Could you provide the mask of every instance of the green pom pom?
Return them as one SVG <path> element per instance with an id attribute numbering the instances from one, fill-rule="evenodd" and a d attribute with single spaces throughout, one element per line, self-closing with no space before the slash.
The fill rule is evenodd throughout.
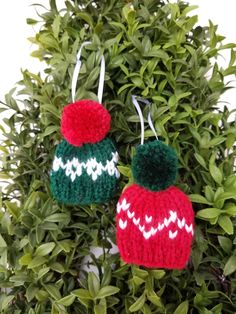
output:
<path id="1" fill-rule="evenodd" d="M 153 191 L 158 191 L 163 190 L 174 184 L 176 180 L 178 169 L 178 159 L 176 154 L 174 150 L 160 141 L 155 141 L 141 145 L 137 148 L 137 152 L 133 159 L 132 163 L 132 167 L 133 175 L 135 182 L 140 185 Z"/>

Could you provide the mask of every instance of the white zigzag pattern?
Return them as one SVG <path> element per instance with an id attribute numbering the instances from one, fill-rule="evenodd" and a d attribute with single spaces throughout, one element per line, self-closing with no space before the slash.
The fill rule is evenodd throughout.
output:
<path id="1" fill-rule="evenodd" d="M 138 218 L 135 217 L 135 213 L 130 211 L 129 209 L 130 207 L 130 203 L 127 203 L 126 199 L 124 198 L 120 204 L 118 201 L 117 208 L 117 213 L 119 214 L 122 210 L 127 213 L 128 218 L 132 220 L 132 221 L 137 227 L 143 235 L 146 240 L 153 236 L 159 231 L 159 232 L 166 228 L 171 224 L 169 223 L 173 223 L 180 229 L 184 229 L 187 233 L 191 233 L 193 236 L 193 226 L 192 224 L 188 225 L 186 222 L 185 218 L 179 219 L 176 212 L 171 210 L 169 212 L 169 217 L 164 219 L 163 223 L 158 223 L 157 227 L 155 228 L 152 226 L 147 232 L 144 228 L 148 225 L 141 225 L 140 222 L 140 217 Z M 125 230 L 127 226 L 128 222 L 129 221 L 125 220 L 123 221 L 120 217 L 119 222 L 119 227 L 123 230 Z M 178 234 L 178 230 L 174 231 L 173 233 L 170 229 L 169 232 L 169 238 L 172 239 L 176 238 Z M 153 217 L 145 215 L 145 220 L 147 224 L 151 223 Z"/>
<path id="2" fill-rule="evenodd" d="M 70 177 L 70 178 L 72 182 L 76 179 L 77 175 L 78 177 L 82 175 L 83 169 L 85 169 L 88 175 L 91 176 L 93 181 L 97 180 L 98 176 L 102 175 L 103 172 L 106 172 L 111 176 L 115 175 L 118 179 L 120 175 L 120 174 L 116 167 L 116 162 L 117 164 L 119 156 L 117 152 L 113 153 L 112 151 L 112 159 L 106 161 L 106 165 L 104 166 L 101 162 L 97 162 L 96 158 L 91 158 L 86 161 L 88 162 L 81 162 L 76 158 L 75 157 L 71 160 L 66 160 L 68 161 L 64 164 L 61 157 L 59 157 L 59 159 L 56 155 L 53 162 L 52 170 L 56 172 L 57 171 L 61 168 L 61 169 L 65 170 L 65 172 L 66 176 Z M 73 170 L 73 168 L 75 169 L 77 170 Z"/>

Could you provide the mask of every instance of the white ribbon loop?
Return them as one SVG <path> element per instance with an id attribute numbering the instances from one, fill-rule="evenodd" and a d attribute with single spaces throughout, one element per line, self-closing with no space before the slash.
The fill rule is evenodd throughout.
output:
<path id="1" fill-rule="evenodd" d="M 85 41 L 81 46 L 77 54 L 76 60 L 76 64 L 74 70 L 72 79 L 71 90 L 72 101 L 75 102 L 75 98 L 77 82 L 81 67 L 82 63 L 80 59 L 81 59 L 81 55 L 83 47 L 92 43 L 89 41 Z M 102 98 L 104 86 L 105 72 L 105 59 L 103 55 L 102 54 L 101 60 L 101 64 L 99 80 L 98 93 L 98 99 L 99 103 L 102 103 Z"/>
<path id="2" fill-rule="evenodd" d="M 145 144 L 144 143 L 144 120 L 142 112 L 139 104 L 137 100 L 137 96 L 136 95 L 132 95 L 132 102 L 136 109 L 138 113 L 140 121 L 141 127 L 141 145 Z M 158 137 L 154 126 L 151 118 L 150 105 L 151 105 L 149 101 L 145 99 L 140 99 L 140 102 L 142 102 L 149 106 L 149 108 L 148 117 L 147 117 L 149 125 L 155 136 L 158 141 Z"/>
<path id="3" fill-rule="evenodd" d="M 154 127 L 151 117 L 151 113 L 149 109 L 148 117 L 148 121 L 149 125 L 157 140 L 158 140 L 158 138 L 155 127 Z"/>

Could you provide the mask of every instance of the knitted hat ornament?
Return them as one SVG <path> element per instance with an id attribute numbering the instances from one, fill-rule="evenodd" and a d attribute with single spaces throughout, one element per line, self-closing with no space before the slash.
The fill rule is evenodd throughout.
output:
<path id="1" fill-rule="evenodd" d="M 141 124 L 141 144 L 137 149 L 136 154 L 132 161 L 132 172 L 135 183 L 125 189 L 120 198 L 117 205 L 116 228 L 117 245 L 122 259 L 127 263 L 139 265 L 151 268 L 184 269 L 189 259 L 194 230 L 194 214 L 190 200 L 183 192 L 173 185 L 177 176 L 178 160 L 175 151 L 170 147 L 158 140 L 156 132 L 151 120 L 150 111 L 148 117 L 148 122 L 157 139 L 156 141 L 150 142 L 144 144 L 144 123 L 142 113 L 138 102 L 136 96 L 132 96 L 132 101 L 138 112 Z"/>
<path id="2" fill-rule="evenodd" d="M 110 128 L 111 118 L 109 113 L 102 105 L 102 100 L 105 72 L 105 63 L 104 56 L 102 56 L 98 92 L 98 98 L 99 102 L 92 100 L 83 100 L 75 101 L 75 95 L 77 80 L 80 71 L 81 65 L 80 57 L 82 48 L 91 42 L 83 42 L 77 55 L 77 62 L 74 71 L 72 81 L 72 103 L 64 107 L 61 120 L 61 132 L 64 137 L 57 147 L 56 150 L 50 175 L 51 183 L 51 190 L 53 195 L 59 202 L 69 205 L 86 205 L 94 203 L 102 203 L 108 201 L 113 195 L 116 189 L 117 181 L 119 174 L 116 165 L 118 161 L 118 154 L 112 140 L 106 137 Z"/>

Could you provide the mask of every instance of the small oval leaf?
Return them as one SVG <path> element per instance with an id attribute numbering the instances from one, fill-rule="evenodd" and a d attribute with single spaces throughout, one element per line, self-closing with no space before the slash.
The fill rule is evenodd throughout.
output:
<path id="1" fill-rule="evenodd" d="M 56 302 L 59 304 L 66 306 L 66 307 L 71 305 L 71 303 L 72 305 L 75 299 L 75 295 L 69 295 L 67 296 L 66 296 Z"/>
<path id="2" fill-rule="evenodd" d="M 102 288 L 101 289 L 98 294 L 97 297 L 98 298 L 103 298 L 107 297 L 111 295 L 113 295 L 119 292 L 120 290 L 120 289 L 114 286 L 106 286 Z"/>
<path id="3" fill-rule="evenodd" d="M 45 256 L 49 254 L 54 248 L 55 247 L 55 243 L 53 242 L 50 242 L 43 244 L 39 246 L 36 250 L 35 254 L 38 256 Z"/>
<path id="4" fill-rule="evenodd" d="M 224 270 L 224 275 L 227 276 L 231 274 L 236 271 L 236 255 L 232 255 L 228 260 L 225 265 Z"/>
<path id="5" fill-rule="evenodd" d="M 95 298 L 97 295 L 99 291 L 100 287 L 100 282 L 98 278 L 95 273 L 91 272 L 88 275 L 88 289 L 92 297 Z"/>
<path id="6" fill-rule="evenodd" d="M 146 297 L 144 293 L 129 307 L 129 311 L 132 312 L 134 312 L 140 310 L 143 306 L 146 300 Z"/>
<path id="7" fill-rule="evenodd" d="M 197 212 L 197 217 L 202 218 L 209 219 L 214 218 L 219 216 L 221 211 L 219 210 L 221 209 L 215 208 L 208 208 L 201 210 Z"/>
<path id="8" fill-rule="evenodd" d="M 218 222 L 221 227 L 227 234 L 232 235 L 234 233 L 234 229 L 233 224 L 230 218 L 226 215 L 221 215 L 218 220 Z"/>
<path id="9" fill-rule="evenodd" d="M 214 164 L 210 164 L 209 167 L 210 173 L 215 182 L 219 184 L 220 185 L 222 181 L 223 177 L 221 172 L 219 168 L 215 165 Z"/>
<path id="10" fill-rule="evenodd" d="M 189 303 L 187 300 L 185 301 L 180 304 L 179 305 L 176 309 L 174 313 L 175 314 L 188 314 Z"/>

